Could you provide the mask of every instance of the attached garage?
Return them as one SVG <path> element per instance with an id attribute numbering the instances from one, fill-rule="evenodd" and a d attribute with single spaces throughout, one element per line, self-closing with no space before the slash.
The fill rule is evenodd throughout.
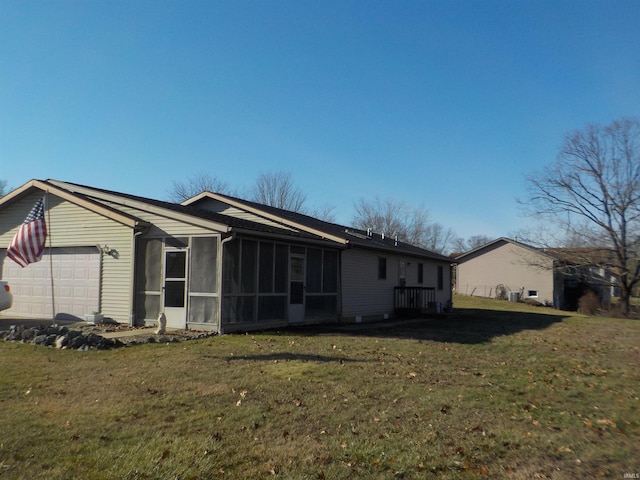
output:
<path id="1" fill-rule="evenodd" d="M 44 257 L 21 268 L 0 249 L 0 278 L 9 282 L 14 296 L 14 307 L 0 313 L 0 317 L 63 318 L 83 321 L 89 313 L 98 312 L 107 320 L 133 325 L 156 324 L 162 313 L 169 328 L 194 328 L 223 332 L 255 330 L 295 324 L 383 318 L 393 314 L 395 286 L 434 288 L 437 302 L 450 306 L 449 258 L 369 231 L 361 231 L 301 214 L 205 191 L 182 205 L 54 180 L 33 180 L 0 198 L 0 247 L 9 246 L 29 221 L 34 205 L 44 198 L 46 215 L 47 241 Z M 381 277 L 379 265 L 390 265 Z"/>
<path id="2" fill-rule="evenodd" d="M 86 314 L 100 310 L 101 255 L 97 247 L 68 247 L 66 248 L 53 248 L 51 254 L 47 248 L 40 261 L 23 268 L 8 259 L 3 262 L 1 277 L 10 283 L 14 299 L 13 307 L 4 313 L 9 316 L 50 319 L 52 311 L 51 280 L 51 267 L 53 267 L 54 300 L 58 319 L 84 319 Z M 3 250 L 0 259 L 5 255 Z"/>

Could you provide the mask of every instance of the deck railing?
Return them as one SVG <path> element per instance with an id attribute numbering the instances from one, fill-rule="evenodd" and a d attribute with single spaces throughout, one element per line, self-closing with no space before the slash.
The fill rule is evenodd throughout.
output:
<path id="1" fill-rule="evenodd" d="M 431 287 L 394 287 L 394 310 L 396 314 L 400 316 L 413 315 L 418 315 L 430 312 L 435 311 L 436 307 L 435 294 L 435 288 Z"/>

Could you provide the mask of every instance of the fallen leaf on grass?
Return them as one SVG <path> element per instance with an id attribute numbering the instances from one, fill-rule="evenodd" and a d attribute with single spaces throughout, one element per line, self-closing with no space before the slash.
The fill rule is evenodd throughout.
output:
<path id="1" fill-rule="evenodd" d="M 597 420 L 597 424 L 602 426 L 605 428 L 609 427 L 616 428 L 617 426 L 615 422 L 613 420 L 605 418 L 606 419 L 601 419 Z"/>
<path id="2" fill-rule="evenodd" d="M 275 475 L 279 474 L 280 470 L 278 466 L 269 466 L 268 471 L 271 475 Z"/>
<path id="3" fill-rule="evenodd" d="M 248 392 L 247 390 L 244 390 L 240 392 L 240 399 L 236 402 L 236 406 L 240 406 L 242 402 L 242 401 L 245 397 Z"/>

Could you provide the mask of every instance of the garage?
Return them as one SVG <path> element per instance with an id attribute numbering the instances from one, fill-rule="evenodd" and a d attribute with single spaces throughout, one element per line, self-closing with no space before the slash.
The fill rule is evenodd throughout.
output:
<path id="1" fill-rule="evenodd" d="M 0 258 L 4 259 L 1 279 L 9 281 L 14 299 L 12 308 L 3 312 L 4 316 L 52 319 L 51 278 L 51 266 L 53 270 L 53 279 L 55 299 L 56 318 L 84 320 L 86 314 L 100 310 L 101 255 L 97 247 L 68 247 L 66 248 L 53 248 L 51 252 L 47 249 L 39 262 L 30 264 L 24 269 L 4 256 L 5 250 L 0 250 Z"/>

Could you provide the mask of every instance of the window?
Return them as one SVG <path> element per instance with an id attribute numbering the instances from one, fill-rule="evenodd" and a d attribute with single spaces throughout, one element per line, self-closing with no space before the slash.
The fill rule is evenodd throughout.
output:
<path id="1" fill-rule="evenodd" d="M 399 285 L 401 286 L 405 286 L 406 284 L 406 277 L 407 263 L 403 261 L 402 260 L 399 264 Z"/>
<path id="2" fill-rule="evenodd" d="M 443 290 L 444 288 L 444 267 L 440 264 L 437 269 L 437 280 L 438 290 Z"/>
<path id="3" fill-rule="evenodd" d="M 529 290 L 528 293 L 528 297 L 538 297 L 538 291 L 536 290 Z"/>
<path id="4" fill-rule="evenodd" d="M 386 259 L 385 257 L 379 257 L 378 260 L 378 279 L 386 279 L 387 264 Z"/>
<path id="5" fill-rule="evenodd" d="M 418 263 L 417 266 L 417 283 L 419 284 L 423 284 L 424 282 L 424 267 L 422 263 Z"/>

